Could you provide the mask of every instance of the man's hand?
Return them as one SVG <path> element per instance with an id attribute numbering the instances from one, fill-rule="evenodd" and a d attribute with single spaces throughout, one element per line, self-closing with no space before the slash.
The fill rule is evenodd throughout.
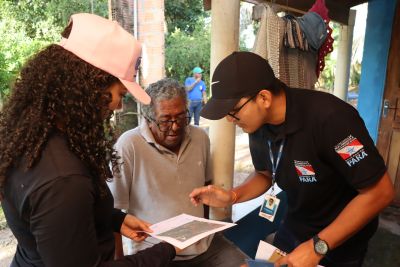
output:
<path id="1" fill-rule="evenodd" d="M 198 188 L 197 188 L 192 191 L 189 196 L 192 203 L 196 206 L 200 204 L 201 203 L 208 205 L 212 207 L 225 207 L 232 203 L 232 199 L 231 192 L 223 189 L 219 187 L 211 185 L 210 185 L 202 187 Z"/>
<path id="2" fill-rule="evenodd" d="M 143 241 L 146 237 L 147 239 L 148 235 L 146 232 L 152 232 L 152 231 L 149 227 L 151 224 L 147 222 L 141 220 L 132 215 L 128 214 L 127 214 L 124 220 L 120 230 L 121 234 L 137 242 Z"/>
<path id="3" fill-rule="evenodd" d="M 274 266 L 277 267 L 284 265 L 286 265 L 289 267 L 316 267 L 321 259 L 322 259 L 322 256 L 317 254 L 314 250 L 314 246 L 313 241 L 312 239 L 303 243 L 296 248 L 296 249 L 286 256 L 275 262 Z"/>

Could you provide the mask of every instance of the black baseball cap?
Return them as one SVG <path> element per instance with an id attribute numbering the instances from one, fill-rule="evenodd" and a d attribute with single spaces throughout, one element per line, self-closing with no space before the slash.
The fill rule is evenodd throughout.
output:
<path id="1" fill-rule="evenodd" d="M 248 52 L 233 52 L 219 63 L 214 72 L 212 78 L 212 96 L 205 106 L 203 108 L 201 112 L 202 117 L 212 120 L 217 120 L 224 117 L 232 110 L 242 97 L 243 97 L 255 94 L 263 89 L 268 89 L 275 88 L 278 84 L 278 80 L 275 76 L 273 71 L 267 60 L 254 53 Z"/>

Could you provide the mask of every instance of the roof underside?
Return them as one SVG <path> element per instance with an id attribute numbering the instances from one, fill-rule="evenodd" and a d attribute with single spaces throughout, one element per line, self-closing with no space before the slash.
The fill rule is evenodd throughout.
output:
<path id="1" fill-rule="evenodd" d="M 333 20 L 342 24 L 348 24 L 349 11 L 351 7 L 367 2 L 369 0 L 325 0 L 325 4 L 329 10 L 329 17 Z M 306 13 L 312 6 L 315 2 L 315 0 L 304 0 L 300 1 L 296 0 L 277 0 L 273 1 L 261 0 L 242 0 L 242 1 L 255 4 L 268 3 L 272 2 L 277 5 L 284 9 L 297 13 Z M 211 0 L 203 0 L 204 6 L 206 10 L 211 10 Z"/>

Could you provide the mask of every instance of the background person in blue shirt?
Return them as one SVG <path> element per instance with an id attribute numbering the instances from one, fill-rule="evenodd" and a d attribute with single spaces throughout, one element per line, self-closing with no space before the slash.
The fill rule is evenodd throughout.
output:
<path id="1" fill-rule="evenodd" d="M 194 117 L 194 124 L 199 126 L 200 112 L 202 108 L 202 104 L 207 102 L 206 91 L 206 87 L 205 83 L 202 79 L 202 74 L 203 70 L 199 67 L 195 67 L 192 71 L 193 75 L 192 77 L 188 77 L 185 81 L 185 87 L 188 94 L 190 118 Z"/>

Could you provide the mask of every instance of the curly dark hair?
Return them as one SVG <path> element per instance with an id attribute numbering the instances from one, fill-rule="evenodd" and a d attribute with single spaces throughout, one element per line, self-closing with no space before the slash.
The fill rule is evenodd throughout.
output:
<path id="1" fill-rule="evenodd" d="M 117 78 L 87 63 L 58 45 L 52 44 L 38 53 L 26 63 L 15 82 L 12 93 L 0 114 L 0 196 L 3 191 L 8 171 L 17 166 L 22 158 L 27 160 L 27 169 L 32 168 L 38 161 L 49 137 L 52 133 L 61 129 L 67 140 L 69 148 L 87 167 L 93 176 L 94 183 L 103 194 L 106 187 L 105 181 L 112 177 L 109 167 L 110 160 L 114 171 L 118 171 L 117 156 L 113 146 L 115 139 L 110 123 L 111 112 L 106 108 L 111 101 L 111 95 L 106 89 L 113 84 L 119 82 Z"/>

